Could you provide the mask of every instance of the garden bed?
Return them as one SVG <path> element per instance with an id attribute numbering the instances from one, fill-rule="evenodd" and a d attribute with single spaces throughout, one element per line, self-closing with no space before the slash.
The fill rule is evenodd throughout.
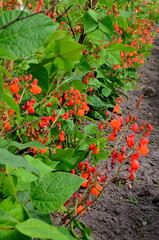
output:
<path id="1" fill-rule="evenodd" d="M 152 239 L 157 240 L 159 239 L 159 165 L 159 149 L 158 151 L 159 143 L 158 139 L 159 125 L 159 62 L 159 35 L 155 37 L 154 45 L 154 49 L 151 50 L 152 54 L 148 57 L 146 62 L 142 67 L 138 69 L 138 74 L 141 82 L 137 85 L 140 88 L 128 93 L 130 99 L 123 101 L 123 108 L 126 109 L 125 114 L 132 113 L 137 116 L 139 120 L 150 122 L 154 128 L 152 133 L 149 138 L 150 140 L 150 152 L 148 156 L 143 156 L 140 161 L 141 167 L 136 176 L 138 180 L 132 186 L 132 189 L 129 189 L 131 186 L 113 183 L 109 189 L 105 191 L 105 193 L 97 203 L 92 206 L 92 207 L 82 218 L 87 225 L 90 226 L 93 232 L 92 236 L 97 240 L 122 240 L 139 240 L 143 239 L 148 240 Z M 144 95 L 144 99 L 140 100 L 142 95 Z"/>

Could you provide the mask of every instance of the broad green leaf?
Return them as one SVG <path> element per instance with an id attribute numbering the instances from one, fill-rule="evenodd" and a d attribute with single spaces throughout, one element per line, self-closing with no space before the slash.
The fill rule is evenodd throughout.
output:
<path id="1" fill-rule="evenodd" d="M 6 148 L 8 145 L 9 144 L 8 141 L 0 137 L 0 148 Z"/>
<path id="2" fill-rule="evenodd" d="M 99 2 L 102 6 L 109 7 L 107 8 L 111 9 L 113 4 L 113 0 L 99 0 Z"/>
<path id="3" fill-rule="evenodd" d="M 17 240 L 21 239 L 26 240 L 31 240 L 30 238 L 20 233 L 16 230 L 14 230 L 15 226 L 17 223 L 25 221 L 27 218 L 26 214 L 23 208 L 19 203 L 17 200 L 14 200 L 10 198 L 7 198 L 0 203 L 0 239 L 7 240 Z M 3 230 L 1 229 L 2 227 L 3 229 Z"/>
<path id="4" fill-rule="evenodd" d="M 6 174 L 3 181 L 2 190 L 3 196 L 8 197 L 10 196 L 15 197 L 17 192 L 17 187 L 16 189 L 17 182 L 17 178 L 14 176 L 9 175 L 11 174 Z"/>
<path id="5" fill-rule="evenodd" d="M 36 52 L 53 31 L 56 30 L 58 25 L 51 20 L 51 19 L 46 16 L 41 14 L 37 14 L 37 15 L 32 16 L 22 20 L 16 22 L 3 29 L 0 30 L 0 57 L 15 60 L 19 58 L 23 58 L 31 55 Z M 24 11 L 22 12 L 18 10 L 13 10 L 11 11 L 7 11 L 1 14 L 0 17 L 0 26 L 3 26 L 19 17 L 19 16 L 24 17 L 29 15 L 30 14 Z"/>
<path id="6" fill-rule="evenodd" d="M 84 26 L 84 33 L 92 32 L 93 31 L 97 28 L 98 24 L 98 16 L 96 12 L 90 9 L 88 10 L 90 11 L 85 11 L 84 14 L 84 24 L 83 22 Z"/>
<path id="7" fill-rule="evenodd" d="M 3 81 L 3 74 L 5 74 L 11 78 L 12 78 L 11 74 L 1 65 L 0 66 L 0 102 L 2 100 L 3 92 L 3 86 L 4 88 L 3 84 L 4 86 Z"/>
<path id="8" fill-rule="evenodd" d="M 13 141 L 9 139 L 4 139 L 0 137 L 0 148 L 7 148 L 11 146 L 14 146 L 21 150 L 32 147 L 37 147 L 35 148 L 42 149 L 47 147 L 43 145 L 43 144 L 36 140 L 26 143 L 25 144 L 19 143 L 15 141 Z"/>
<path id="9" fill-rule="evenodd" d="M 56 228 L 58 229 L 58 230 L 66 236 L 67 236 L 68 240 L 77 240 L 71 233 L 68 228 L 60 226 Z"/>
<path id="10" fill-rule="evenodd" d="M 3 91 L 4 87 L 3 78 L 3 74 L 0 70 L 0 102 L 3 98 Z"/>
<path id="11" fill-rule="evenodd" d="M 3 100 L 8 104 L 10 108 L 14 110 L 17 114 L 19 116 L 20 115 L 20 111 L 19 106 L 15 101 L 13 98 L 13 97 L 10 96 L 4 92 L 3 95 Z"/>
<path id="12" fill-rule="evenodd" d="M 57 161 L 59 162 L 56 168 L 56 169 L 61 170 L 69 171 L 70 170 L 74 167 L 74 163 L 75 163 L 73 160 L 73 156 L 75 152 L 75 149 L 71 148 L 67 149 L 68 148 L 64 149 L 57 149 L 55 154 L 52 154 L 51 158 L 53 161 Z"/>
<path id="13" fill-rule="evenodd" d="M 1 64 L 0 67 L 0 72 L 2 72 L 11 78 L 12 78 L 12 76 Z"/>
<path id="14" fill-rule="evenodd" d="M 119 15 L 125 18 L 130 18 L 134 13 L 134 12 L 122 10 L 120 10 L 119 13 Z"/>
<path id="15" fill-rule="evenodd" d="M 61 159 L 70 159 L 73 155 L 75 150 L 72 148 L 67 148 L 63 149 L 57 149 L 55 154 L 52 155 L 52 159 L 55 161 L 59 161 Z"/>
<path id="16" fill-rule="evenodd" d="M 26 155 L 25 157 L 30 166 L 38 170 L 40 174 L 41 178 L 42 177 L 54 170 L 53 168 L 48 166 L 41 161 L 40 159 L 31 157 L 32 156 Z M 56 161 L 54 166 L 56 167 L 57 163 Z"/>
<path id="17" fill-rule="evenodd" d="M 0 208 L 0 229 L 6 227 L 8 227 L 6 228 L 12 227 L 18 223 L 19 222 L 8 213 L 4 210 Z"/>
<path id="18" fill-rule="evenodd" d="M 100 98 L 95 95 L 91 95 L 93 96 L 88 96 L 88 98 L 87 98 L 90 105 L 97 107 L 95 108 L 100 108 L 105 107 L 108 105 L 100 99 Z"/>
<path id="19" fill-rule="evenodd" d="M 111 94 L 112 90 L 111 88 L 103 88 L 102 90 L 102 94 L 106 97 L 107 97 Z"/>
<path id="20" fill-rule="evenodd" d="M 121 16 L 118 16 L 117 19 L 117 24 L 122 28 L 125 30 L 128 28 L 128 22 L 126 18 Z"/>
<path id="21" fill-rule="evenodd" d="M 33 239 L 29 237 L 24 235 L 25 234 L 22 234 L 16 230 L 12 229 L 7 230 L 9 229 L 5 230 L 0 230 L 0 239 L 3 240 L 31 240 Z"/>
<path id="22" fill-rule="evenodd" d="M 112 65 L 116 64 L 120 64 L 121 62 L 120 52 L 118 51 L 106 51 L 106 57 L 105 62 L 109 63 L 110 64 L 114 64 Z"/>
<path id="23" fill-rule="evenodd" d="M 57 228 L 46 223 L 37 219 L 31 218 L 24 222 L 16 225 L 16 229 L 22 233 L 33 238 L 42 238 L 56 240 L 68 240 L 68 238 L 63 234 L 59 231 L 58 230 Z"/>
<path id="24" fill-rule="evenodd" d="M 27 218 L 27 216 L 23 208 L 20 203 L 16 200 L 11 198 L 8 198 L 4 200 L 0 203 L 0 209 L 2 209 L 15 219 L 18 222 L 22 222 L 26 220 Z M 1 215 L 0 217 L 1 219 Z"/>
<path id="25" fill-rule="evenodd" d="M 38 79 L 38 84 L 42 89 L 43 93 L 48 91 L 49 83 L 48 73 L 45 67 L 43 66 L 41 65 L 43 64 L 30 64 L 30 69 L 29 67 L 28 72 L 32 74 L 34 76 L 32 77 Z"/>
<path id="26" fill-rule="evenodd" d="M 54 63 L 57 68 L 66 72 L 70 72 L 73 68 L 74 64 L 75 63 L 65 58 L 59 57 L 57 57 L 54 62 Z"/>
<path id="27" fill-rule="evenodd" d="M 18 178 L 18 182 L 24 182 L 29 183 L 33 181 L 37 180 L 38 177 L 33 174 L 30 172 L 29 172 L 22 168 L 18 168 L 20 169 L 17 169 L 11 172 L 11 175 L 17 176 Z"/>
<path id="28" fill-rule="evenodd" d="M 57 40 L 59 41 L 55 41 L 54 50 L 56 54 L 60 57 L 64 58 L 71 61 L 75 61 L 79 60 L 81 56 L 81 52 L 83 48 L 83 45 L 80 44 L 69 40 Z"/>
<path id="29" fill-rule="evenodd" d="M 84 127 L 84 132 L 88 135 L 96 134 L 97 132 L 97 125 L 95 124 L 90 124 Z"/>
<path id="30" fill-rule="evenodd" d="M 8 150 L 0 148 L 0 163 L 6 165 L 6 164 L 13 167 L 18 168 L 24 168 L 28 171 L 32 172 L 36 174 L 38 174 L 38 171 L 35 169 L 31 167 L 30 166 L 26 160 L 26 159 L 20 156 L 15 155 L 9 152 Z"/>
<path id="31" fill-rule="evenodd" d="M 59 30 L 55 32 L 47 39 L 48 44 L 49 43 L 52 41 L 63 39 L 69 38 L 69 32 L 67 31 Z"/>
<path id="32" fill-rule="evenodd" d="M 36 140 L 33 141 L 29 142 L 24 144 L 16 142 L 17 141 L 10 141 L 8 142 L 8 146 L 6 147 L 13 146 L 14 146 L 21 150 L 32 147 L 37 147 L 35 148 L 42 149 L 47 147 L 38 141 Z"/>
<path id="33" fill-rule="evenodd" d="M 119 43 L 114 43 L 112 44 L 108 47 L 105 49 L 108 51 L 118 51 L 131 52 L 135 51 L 138 49 L 131 47 L 123 45 L 125 44 Z"/>
<path id="34" fill-rule="evenodd" d="M 114 29 L 112 21 L 110 17 L 109 16 L 105 16 L 104 19 L 103 17 L 101 22 L 99 22 L 99 29 L 103 31 L 104 33 L 113 34 Z"/>
<path id="35" fill-rule="evenodd" d="M 69 173 L 63 172 L 53 172 L 42 178 L 36 181 L 31 183 L 31 199 L 34 205 L 41 213 L 50 213 L 55 211 L 59 209 L 72 195 L 75 191 L 79 188 L 83 181 L 83 179 L 75 175 Z"/>

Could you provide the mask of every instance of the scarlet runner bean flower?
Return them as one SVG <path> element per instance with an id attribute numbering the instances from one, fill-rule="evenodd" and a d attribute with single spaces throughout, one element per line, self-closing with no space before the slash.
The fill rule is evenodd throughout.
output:
<path id="1" fill-rule="evenodd" d="M 40 94 L 42 90 L 37 84 L 38 80 L 36 79 L 34 79 L 32 85 L 31 83 L 32 89 L 31 87 L 30 92 L 32 92 L 34 94 Z"/>
<path id="2" fill-rule="evenodd" d="M 103 189 L 100 185 L 97 185 L 91 189 L 91 194 L 96 196 L 100 194 L 101 193 Z"/>
<path id="3" fill-rule="evenodd" d="M 134 134 L 132 134 L 128 136 L 127 135 L 126 139 L 128 147 L 132 148 L 135 144 L 134 138 Z"/>

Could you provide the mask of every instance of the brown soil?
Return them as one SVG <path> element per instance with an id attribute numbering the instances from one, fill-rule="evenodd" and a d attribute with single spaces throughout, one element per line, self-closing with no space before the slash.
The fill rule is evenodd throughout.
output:
<path id="1" fill-rule="evenodd" d="M 126 113 L 132 113 L 133 115 L 137 115 L 139 120 L 150 122 L 154 128 L 149 138 L 150 142 L 149 146 L 150 152 L 148 156 L 143 156 L 140 161 L 141 167 L 136 175 L 139 182 L 133 184 L 133 188 L 131 190 L 125 185 L 122 187 L 117 186 L 117 184 L 112 184 L 101 198 L 81 219 L 92 229 L 92 237 L 96 240 L 159 240 L 159 143 L 158 139 L 159 127 L 159 49 L 159 36 L 156 36 L 154 43 L 154 49 L 151 50 L 152 54 L 148 58 L 146 62 L 138 71 L 140 82 L 137 87 L 141 88 L 129 93 L 129 99 L 124 102 L 124 108 L 126 108 Z M 140 107 L 136 109 L 136 103 L 142 94 L 144 94 L 144 98 Z"/>

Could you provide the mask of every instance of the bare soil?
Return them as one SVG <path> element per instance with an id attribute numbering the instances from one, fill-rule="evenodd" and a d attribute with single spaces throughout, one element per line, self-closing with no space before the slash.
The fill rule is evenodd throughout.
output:
<path id="1" fill-rule="evenodd" d="M 150 150 L 149 155 L 142 157 L 140 161 L 141 168 L 137 172 L 136 176 L 139 181 L 134 183 L 131 190 L 125 185 L 122 187 L 116 184 L 112 184 L 105 192 L 105 193 L 101 198 L 87 213 L 83 215 L 82 219 L 92 230 L 92 237 L 96 240 L 159 240 L 159 49 L 159 34 L 154 41 L 154 49 L 151 50 L 152 54 L 148 57 L 146 62 L 142 67 L 138 69 L 138 73 L 140 81 L 138 84 L 139 89 L 134 90 L 133 92 L 129 92 L 129 99 L 124 101 L 124 108 L 126 108 L 125 114 L 132 113 L 133 115 L 137 115 L 139 120 L 150 122 L 154 128 L 149 138 L 150 142 L 149 146 Z M 144 93 L 144 98 L 140 107 L 136 110 L 136 104 L 139 100 L 139 97 Z"/>

